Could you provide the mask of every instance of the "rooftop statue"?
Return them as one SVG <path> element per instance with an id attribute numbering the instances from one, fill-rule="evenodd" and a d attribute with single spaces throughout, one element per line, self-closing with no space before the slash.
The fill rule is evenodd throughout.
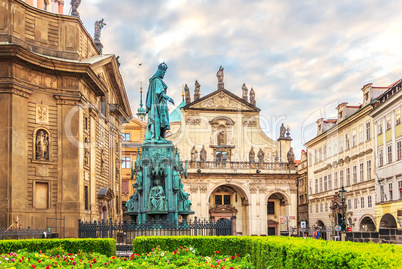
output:
<path id="1" fill-rule="evenodd" d="M 77 10 L 80 4 L 81 4 L 81 0 L 71 0 L 71 3 L 70 1 L 72 11 L 71 12 L 71 16 L 80 17 L 79 14 L 78 10 Z"/>
<path id="2" fill-rule="evenodd" d="M 224 74 L 223 70 L 224 70 L 222 66 L 221 65 L 218 71 L 216 77 L 217 75 L 218 83 L 218 89 L 224 89 L 224 84 L 223 80 L 224 78 Z"/>
<path id="3" fill-rule="evenodd" d="M 251 148 L 249 152 L 249 162 L 254 163 L 255 161 L 255 153 L 253 149 L 253 146 L 251 146 Z"/>
<path id="4" fill-rule="evenodd" d="M 282 124 L 280 128 L 280 137 L 283 138 L 285 137 L 286 132 L 286 128 L 282 122 Z"/>
<path id="5" fill-rule="evenodd" d="M 167 100 L 174 105 L 174 100 L 166 95 L 167 85 L 163 81 L 164 76 L 168 66 L 164 63 L 158 64 L 158 69 L 154 75 L 150 78 L 149 82 L 149 86 L 146 99 L 146 111 L 148 115 L 147 131 L 145 138 L 146 143 L 150 142 L 157 143 L 163 143 L 168 141 L 165 138 L 165 134 L 167 130 L 170 130 L 169 118 L 169 114 L 167 104 Z"/>
<path id="6" fill-rule="evenodd" d="M 250 93 L 250 102 L 249 100 L 250 104 L 251 104 L 255 106 L 256 104 L 255 96 L 255 92 L 254 92 L 253 88 L 251 88 Z"/>
<path id="7" fill-rule="evenodd" d="M 101 29 L 107 24 L 103 22 L 105 21 L 104 20 L 103 18 L 100 20 L 95 22 L 95 28 L 94 37 L 94 41 L 100 41 L 101 31 Z"/>
<path id="8" fill-rule="evenodd" d="M 196 79 L 195 84 L 194 97 L 194 101 L 198 100 L 200 97 L 200 88 L 201 86 L 197 80 Z"/>
<path id="9" fill-rule="evenodd" d="M 263 163 L 264 161 L 264 155 L 265 155 L 262 149 L 260 148 L 259 152 L 258 153 L 258 158 L 260 163 Z"/>
<path id="10" fill-rule="evenodd" d="M 246 101 L 248 101 L 248 89 L 245 83 L 243 83 L 242 88 L 242 99 Z"/>
<path id="11" fill-rule="evenodd" d="M 186 83 L 184 88 L 185 96 L 185 103 L 186 105 L 190 103 L 191 103 L 190 91 Z"/>

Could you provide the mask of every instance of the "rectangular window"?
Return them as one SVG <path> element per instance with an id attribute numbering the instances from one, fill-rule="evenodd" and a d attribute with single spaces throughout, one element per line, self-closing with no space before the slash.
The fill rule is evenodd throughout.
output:
<path id="1" fill-rule="evenodd" d="M 328 190 L 331 190 L 332 188 L 331 175 L 328 175 Z"/>
<path id="2" fill-rule="evenodd" d="M 333 151 L 334 155 L 338 153 L 337 143 L 337 139 L 336 138 L 333 142 Z"/>
<path id="3" fill-rule="evenodd" d="M 364 208 L 364 197 L 361 197 L 361 208 Z"/>
<path id="4" fill-rule="evenodd" d="M 116 196 L 116 201 L 115 199 L 116 206 L 116 210 L 117 214 L 120 214 L 119 209 L 119 205 L 120 201 L 119 200 L 119 196 Z"/>
<path id="5" fill-rule="evenodd" d="M 328 212 L 328 203 L 325 203 L 325 212 Z"/>
<path id="6" fill-rule="evenodd" d="M 371 178 L 371 160 L 368 160 L 367 163 L 367 180 L 370 180 Z"/>
<path id="7" fill-rule="evenodd" d="M 380 201 L 383 202 L 384 202 L 385 198 L 384 185 L 380 185 Z"/>
<path id="8" fill-rule="evenodd" d="M 125 193 L 127 194 L 129 191 L 129 184 L 127 180 L 122 180 L 122 191 L 123 195 Z"/>
<path id="9" fill-rule="evenodd" d="M 316 213 L 318 213 L 318 204 L 316 204 Z"/>
<path id="10" fill-rule="evenodd" d="M 89 123 L 88 125 L 89 120 L 88 122 L 88 117 L 84 117 L 84 129 L 87 130 L 89 129 Z"/>
<path id="11" fill-rule="evenodd" d="M 364 138 L 363 125 L 362 125 L 360 126 L 359 127 L 359 143 L 363 143 L 364 142 Z"/>
<path id="12" fill-rule="evenodd" d="M 347 202 L 347 209 L 350 210 L 352 209 L 352 206 L 351 199 L 348 199 Z"/>
<path id="13" fill-rule="evenodd" d="M 316 178 L 315 181 L 315 193 L 318 193 L 318 178 Z"/>
<path id="14" fill-rule="evenodd" d="M 309 181 L 309 193 L 312 194 L 313 193 L 312 190 L 312 181 Z"/>
<path id="15" fill-rule="evenodd" d="M 387 163 L 391 163 L 392 161 L 392 147 L 393 146 L 389 145 L 387 147 Z"/>
<path id="16" fill-rule="evenodd" d="M 357 137 L 356 130 L 353 130 L 352 133 L 352 147 L 355 147 L 357 144 Z"/>
<path id="17" fill-rule="evenodd" d="M 318 152 L 319 151 L 315 150 L 315 157 L 314 155 L 315 163 L 319 162 L 318 161 Z"/>
<path id="18" fill-rule="evenodd" d="M 123 133 L 122 136 L 122 141 L 130 141 L 130 133 Z"/>
<path id="19" fill-rule="evenodd" d="M 356 184 L 357 182 L 357 167 L 355 166 L 353 166 L 353 184 Z"/>
<path id="20" fill-rule="evenodd" d="M 350 184 L 350 168 L 347 168 L 346 171 L 346 186 L 349 186 Z"/>
<path id="21" fill-rule="evenodd" d="M 358 205 L 358 203 L 356 202 L 358 202 L 357 198 L 354 198 L 354 209 L 357 209 Z"/>
<path id="22" fill-rule="evenodd" d="M 338 174 L 336 171 L 334 174 L 334 189 L 337 189 L 338 187 Z"/>
<path id="23" fill-rule="evenodd" d="M 382 148 L 378 150 L 380 151 L 378 153 L 379 159 L 379 165 L 380 167 L 383 166 L 383 152 Z"/>
<path id="24" fill-rule="evenodd" d="M 397 144 L 397 160 L 401 160 L 402 158 L 402 141 L 398 141 Z"/>
<path id="25" fill-rule="evenodd" d="M 309 166 L 311 166 L 312 162 L 312 155 L 310 152 L 309 154 L 308 157 L 309 155 L 308 162 Z"/>
<path id="26" fill-rule="evenodd" d="M 311 204 L 310 207 L 310 213 L 312 213 L 313 209 L 312 210 L 313 206 Z"/>
<path id="27" fill-rule="evenodd" d="M 327 176 L 324 176 L 324 191 L 327 191 L 328 189 L 327 183 L 328 185 L 327 180 Z"/>
<path id="28" fill-rule="evenodd" d="M 131 162 L 131 158 L 129 157 L 123 157 L 122 160 L 122 168 L 131 168 L 130 164 Z"/>
<path id="29" fill-rule="evenodd" d="M 386 130 L 387 130 L 391 129 L 391 119 L 390 115 L 387 115 L 386 118 Z"/>
<path id="30" fill-rule="evenodd" d="M 88 186 L 84 186 L 84 202 L 85 210 L 89 210 L 89 193 Z"/>
<path id="31" fill-rule="evenodd" d="M 320 147 L 319 152 L 319 162 L 323 161 L 322 160 L 322 150 Z"/>
<path id="32" fill-rule="evenodd" d="M 267 214 L 270 215 L 274 215 L 275 213 L 275 203 L 273 202 L 268 202 L 267 207 Z"/>
<path id="33" fill-rule="evenodd" d="M 339 187 L 345 186 L 344 183 L 344 175 L 343 170 L 340 170 L 339 172 L 340 180 L 339 185 L 340 183 Z"/>
<path id="34" fill-rule="evenodd" d="M 396 124 L 394 125 L 397 125 L 401 123 L 400 117 L 401 115 L 401 110 L 399 109 L 397 110 L 396 111 L 396 123 L 395 121 Z"/>
<path id="35" fill-rule="evenodd" d="M 378 135 L 382 134 L 382 122 L 380 122 L 382 121 L 378 122 Z"/>
<path id="36" fill-rule="evenodd" d="M 400 181 L 398 181 L 399 196 L 399 199 L 402 199 L 402 180 Z"/>
<path id="37" fill-rule="evenodd" d="M 215 195 L 215 205 L 222 205 L 222 201 L 223 203 L 222 199 L 222 195 Z"/>
<path id="38" fill-rule="evenodd" d="M 327 152 L 328 157 L 331 157 L 332 155 L 332 147 L 331 142 L 329 142 L 327 147 L 328 153 Z"/>
<path id="39" fill-rule="evenodd" d="M 341 137 L 339 137 L 339 152 L 343 152 L 343 138 Z"/>
<path id="40" fill-rule="evenodd" d="M 349 138 L 349 134 L 345 134 L 345 150 L 348 150 L 350 147 Z"/>
<path id="41" fill-rule="evenodd" d="M 367 198 L 367 205 L 368 207 L 372 207 L 372 198 L 373 197 L 369 196 Z"/>
<path id="42" fill-rule="evenodd" d="M 320 183 L 320 187 L 319 185 L 320 189 L 320 192 L 324 191 L 323 190 L 323 180 L 321 176 L 319 181 Z"/>
<path id="43" fill-rule="evenodd" d="M 360 165 L 360 182 L 363 182 L 364 180 L 364 165 L 362 162 Z"/>
<path id="44" fill-rule="evenodd" d="M 47 183 L 40 182 L 36 182 L 35 185 L 35 208 L 38 209 L 48 209 L 49 207 L 49 184 Z"/>
<path id="45" fill-rule="evenodd" d="M 371 135 L 370 131 L 371 133 L 370 122 L 367 122 L 366 125 L 366 140 L 370 140 L 371 136 Z"/>
<path id="46" fill-rule="evenodd" d="M 224 205 L 230 205 L 231 204 L 231 200 L 230 197 L 231 199 L 230 195 L 224 195 Z"/>
<path id="47" fill-rule="evenodd" d="M 326 145 L 324 145 L 323 150 L 323 160 L 326 160 L 327 156 L 327 149 Z"/>
<path id="48" fill-rule="evenodd" d="M 320 212 L 323 212 L 323 204 L 321 202 L 320 207 Z"/>
<path id="49" fill-rule="evenodd" d="M 393 200 L 393 196 L 392 193 L 393 195 L 392 183 L 389 183 L 389 201 Z"/>

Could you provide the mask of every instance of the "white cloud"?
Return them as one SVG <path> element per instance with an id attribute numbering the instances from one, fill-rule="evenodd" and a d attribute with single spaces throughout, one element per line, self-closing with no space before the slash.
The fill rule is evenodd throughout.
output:
<path id="1" fill-rule="evenodd" d="M 256 91 L 257 104 L 261 109 L 261 114 L 267 117 L 287 115 L 286 124 L 291 125 L 294 147 L 300 152 L 303 141 L 303 122 L 322 106 L 339 100 L 354 103 L 361 102 L 361 87 L 368 82 L 381 86 L 388 85 L 401 78 L 402 66 L 399 61 L 402 57 L 402 51 L 398 48 L 402 42 L 402 15 L 394 11 L 402 10 L 402 2 L 397 0 L 383 1 L 344 0 L 328 2 L 310 0 L 297 2 L 273 0 L 250 1 L 232 0 L 210 1 L 206 0 L 190 1 L 185 0 L 155 1 L 124 0 L 114 3 L 104 0 L 87 0 L 82 2 L 79 11 L 84 24 L 92 36 L 94 21 L 104 18 L 107 25 L 101 30 L 104 53 L 120 54 L 121 70 L 134 114 L 139 104 L 139 82 L 144 81 L 144 94 L 146 90 L 148 78 L 153 75 L 160 61 L 166 61 L 169 67 L 165 80 L 169 87 L 169 92 L 178 104 L 181 100 L 181 85 L 187 83 L 193 91 L 195 78 L 201 83 L 201 94 L 205 95 L 216 89 L 216 72 L 221 64 L 225 69 L 225 87 L 239 96 L 243 82 Z M 69 9 L 67 1 L 65 11 Z"/>

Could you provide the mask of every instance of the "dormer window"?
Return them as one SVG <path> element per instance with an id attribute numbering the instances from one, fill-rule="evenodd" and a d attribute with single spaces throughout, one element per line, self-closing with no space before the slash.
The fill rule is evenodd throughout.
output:
<path id="1" fill-rule="evenodd" d="M 368 101 L 369 97 L 369 93 L 367 93 L 369 92 L 365 93 L 364 98 L 366 102 Z"/>
<path id="2" fill-rule="evenodd" d="M 341 110 L 339 113 L 339 119 L 342 119 L 343 115 L 343 112 Z"/>

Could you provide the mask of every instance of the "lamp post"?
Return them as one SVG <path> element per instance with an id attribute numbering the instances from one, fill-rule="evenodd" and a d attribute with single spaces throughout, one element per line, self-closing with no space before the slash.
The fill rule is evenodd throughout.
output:
<path id="1" fill-rule="evenodd" d="M 345 201 L 346 191 L 342 185 L 340 192 L 339 190 L 340 199 L 341 197 L 342 207 L 342 216 L 341 231 L 345 232 L 346 230 L 345 213 L 344 207 Z"/>

